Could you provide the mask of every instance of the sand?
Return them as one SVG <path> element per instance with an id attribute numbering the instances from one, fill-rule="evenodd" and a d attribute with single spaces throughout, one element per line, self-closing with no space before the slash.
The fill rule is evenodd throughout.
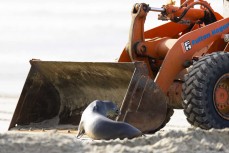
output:
<path id="1" fill-rule="evenodd" d="M 65 135 L 52 132 L 32 134 L 8 132 L 6 133 L 0 134 L 0 143 L 1 153 L 10 153 L 14 152 L 21 153 L 35 153 L 46 152 L 53 153 L 72 152 L 105 153 L 117 153 L 115 152 L 124 153 L 137 153 L 160 152 L 169 152 L 174 153 L 181 152 L 190 153 L 195 152 L 202 153 L 229 152 L 229 135 L 229 129 L 221 130 L 214 130 L 206 131 L 199 129 L 189 128 L 184 130 L 163 130 L 156 133 L 152 135 L 148 135 L 133 139 L 129 140 L 128 139 L 120 140 L 119 139 L 106 141 L 100 140 L 82 139 L 78 139 L 74 136 L 76 135 L 66 134 Z"/>
<path id="2" fill-rule="evenodd" d="M 79 139 L 75 138 L 75 134 L 61 134 L 53 130 L 48 132 L 23 132 L 7 131 L 15 107 L 17 102 L 18 98 L 0 98 L 0 153 L 10 153 L 14 152 L 21 153 L 36 153 L 47 152 L 52 153 L 73 152 L 114 153 L 118 152 L 129 153 L 165 152 L 174 152 L 197 153 L 195 152 L 202 153 L 229 152 L 229 129 L 219 130 L 211 130 L 207 131 L 191 127 L 186 120 L 182 110 L 176 110 L 167 126 L 154 134 L 128 140 L 129 139 L 119 140 L 119 139 L 107 141 L 99 140 L 93 140 L 86 137 Z"/>

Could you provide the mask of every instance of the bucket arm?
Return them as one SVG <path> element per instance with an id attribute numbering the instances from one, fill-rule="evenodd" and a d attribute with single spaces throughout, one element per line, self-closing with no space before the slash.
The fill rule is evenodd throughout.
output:
<path id="1" fill-rule="evenodd" d="M 224 19 L 219 14 L 214 11 L 206 1 L 201 0 L 195 2 L 189 1 L 183 2 L 183 6 L 177 7 L 170 4 L 166 5 L 159 9 L 152 8 L 145 4 L 136 4 L 133 9 L 132 14 L 132 22 L 131 26 L 128 46 L 126 50 L 124 50 L 132 61 L 143 61 L 147 64 L 150 75 L 162 90 L 166 94 L 173 81 L 180 72 L 188 66 L 190 66 L 186 64 L 192 62 L 193 57 L 206 53 L 211 50 L 212 43 L 219 41 L 223 49 L 227 43 L 222 42 L 221 38 L 223 34 L 228 33 L 228 19 Z M 164 20 L 170 20 L 173 21 L 148 31 L 144 33 L 144 22 L 149 11 L 157 11 L 161 12 L 159 19 Z M 199 9 L 192 7 L 196 5 L 202 5 Z M 158 70 L 154 71 L 154 67 L 158 67 Z M 150 41 L 144 38 L 151 38 Z M 124 59 L 121 55 L 120 60 Z"/>

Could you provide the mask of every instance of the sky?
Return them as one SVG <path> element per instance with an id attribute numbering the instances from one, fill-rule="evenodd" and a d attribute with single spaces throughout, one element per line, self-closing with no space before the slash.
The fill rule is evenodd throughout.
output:
<path id="1" fill-rule="evenodd" d="M 142 1 L 132 0 L 118 0 L 114 1 L 110 0 L 101 0 L 97 1 L 87 0 L 82 1 L 72 0 L 32 0 L 8 0 L 6 1 L 0 0 L 0 51 L 1 57 L 5 63 L 4 59 L 8 59 L 8 55 L 13 60 L 20 62 L 34 58 L 40 58 L 46 60 L 96 60 L 94 61 L 101 60 L 109 61 L 117 58 L 128 40 L 128 36 L 131 19 L 130 12 L 133 5 L 137 2 L 144 2 L 154 7 L 160 7 L 168 0 L 155 1 L 157 0 L 146 0 Z M 145 28 L 149 29 L 163 23 L 157 20 L 157 13 L 149 13 L 146 21 Z M 209 0 L 218 11 L 223 11 L 220 9 L 220 0 L 217 4 L 216 0 Z M 49 53 L 54 53 L 56 56 L 49 56 Z M 103 57 L 105 53 L 108 57 Z M 91 56 L 88 55 L 89 52 Z"/>

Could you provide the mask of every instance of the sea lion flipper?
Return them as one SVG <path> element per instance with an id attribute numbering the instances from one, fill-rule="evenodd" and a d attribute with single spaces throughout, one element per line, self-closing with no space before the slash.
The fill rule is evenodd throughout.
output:
<path id="1" fill-rule="evenodd" d="M 78 129 L 78 133 L 76 137 L 76 138 L 80 138 L 84 135 L 85 131 L 84 129 L 83 122 L 80 122 Z"/>

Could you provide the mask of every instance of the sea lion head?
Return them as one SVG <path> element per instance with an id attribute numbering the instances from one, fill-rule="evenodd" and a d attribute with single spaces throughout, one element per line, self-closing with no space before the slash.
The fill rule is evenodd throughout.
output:
<path id="1" fill-rule="evenodd" d="M 93 111 L 98 113 L 102 115 L 111 119 L 115 119 L 119 114 L 120 116 L 120 112 L 118 107 L 115 103 L 110 101 L 106 101 L 96 100 L 95 103 L 94 108 L 93 106 Z"/>

